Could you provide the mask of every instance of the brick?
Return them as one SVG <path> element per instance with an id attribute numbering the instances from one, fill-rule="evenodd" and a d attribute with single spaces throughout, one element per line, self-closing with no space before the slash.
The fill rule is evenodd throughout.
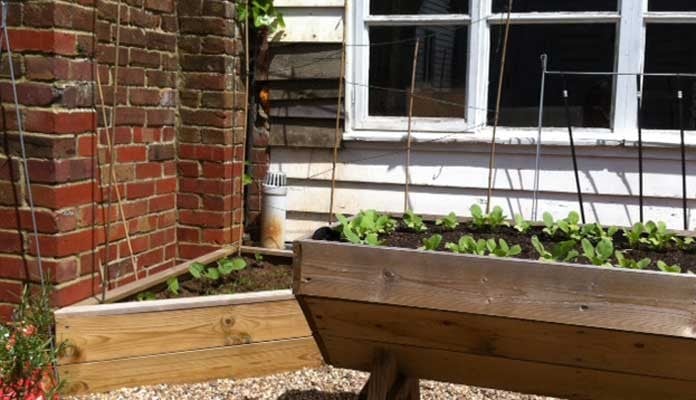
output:
<path id="1" fill-rule="evenodd" d="M 0 230 L 0 252 L 9 253 L 14 253 L 18 254 L 22 252 L 23 246 L 23 239 L 20 233 L 15 230 Z"/>
<path id="2" fill-rule="evenodd" d="M 162 166 L 158 163 L 154 163 L 145 163 L 137 164 L 135 168 L 136 170 L 136 178 L 138 179 L 157 178 L 162 176 Z"/>
<path id="3" fill-rule="evenodd" d="M 148 51 L 135 48 L 132 48 L 130 54 L 130 63 L 135 66 L 150 67 L 159 67 L 161 61 L 160 57 L 160 53 L 152 51 Z"/>
<path id="4" fill-rule="evenodd" d="M 62 285 L 56 288 L 52 296 L 52 302 L 55 307 L 63 307 L 78 302 L 87 298 L 101 294 L 100 281 L 97 275 L 95 278 L 88 277 L 80 281 Z"/>
<path id="5" fill-rule="evenodd" d="M 25 113 L 25 129 L 31 132 L 52 133 L 61 134 L 89 132 L 95 127 L 95 112 L 70 112 L 72 113 L 35 110 L 27 110 Z"/>
<path id="6" fill-rule="evenodd" d="M 73 181 L 80 181 L 94 176 L 93 165 L 93 160 L 84 158 L 86 159 L 54 160 L 37 160 L 33 159 L 28 161 L 29 170 L 33 181 L 41 183 L 63 183 Z"/>
<path id="7" fill-rule="evenodd" d="M 173 160 L 175 157 L 175 148 L 173 144 L 153 144 L 148 147 L 148 161 L 158 161 Z"/>
<path id="8" fill-rule="evenodd" d="M 151 49 L 167 51 L 175 51 L 177 47 L 177 38 L 175 34 L 162 33 L 150 31 L 146 32 L 146 43 L 148 48 Z"/>
<path id="9" fill-rule="evenodd" d="M 150 199 L 148 203 L 148 208 L 151 213 L 154 212 L 170 209 L 174 209 L 176 204 L 176 196 L 173 194 L 167 194 L 159 196 Z"/>
<path id="10" fill-rule="evenodd" d="M 96 153 L 96 143 L 95 136 L 91 135 L 80 135 L 77 140 L 77 152 L 79 156 L 84 157 L 93 157 Z"/>
<path id="11" fill-rule="evenodd" d="M 135 143 L 149 143 L 156 142 L 160 141 L 162 137 L 160 129 L 148 128 L 135 128 L 133 131 L 133 139 Z"/>
<path id="12" fill-rule="evenodd" d="M 61 97 L 59 91 L 51 85 L 34 83 L 17 83 L 17 94 L 20 104 L 30 106 L 48 106 L 54 103 L 54 102 Z M 10 102 L 14 100 L 12 84 L 9 82 L 0 82 L 0 95 L 4 102 Z"/>
<path id="13" fill-rule="evenodd" d="M 151 182 L 136 182 L 134 183 L 128 183 L 126 191 L 126 197 L 129 199 L 134 199 L 147 197 L 151 196 L 155 194 L 155 185 Z"/>
<path id="14" fill-rule="evenodd" d="M 76 228 L 77 224 L 77 217 L 73 211 L 69 210 L 64 210 L 60 212 L 55 212 L 47 210 L 36 210 L 35 213 L 38 231 L 41 233 L 54 233 L 70 231 Z M 0 208 L 0 229 L 16 230 L 20 229 L 29 231 L 33 229 L 32 215 L 30 210 L 24 209 L 17 210 L 16 208 Z"/>
<path id="15" fill-rule="evenodd" d="M 130 101 L 132 105 L 155 106 L 160 104 L 160 91 L 156 89 L 140 89 L 130 88 L 129 95 Z"/>
<path id="16" fill-rule="evenodd" d="M 8 29 L 12 50 L 16 52 L 31 51 L 65 55 L 77 55 L 77 36 L 72 33 L 19 28 Z M 6 51 L 5 41 L 2 42 L 2 50 Z"/>
<path id="17" fill-rule="evenodd" d="M 42 256 L 49 257 L 63 257 L 73 255 L 90 250 L 97 244 L 101 243 L 99 235 L 100 230 L 94 231 L 91 229 L 86 229 L 81 231 L 66 233 L 58 235 L 39 235 L 39 240 Z M 36 255 L 35 240 L 34 235 L 29 235 L 27 249 L 29 254 Z"/>
<path id="18" fill-rule="evenodd" d="M 179 257 L 186 260 L 193 259 L 212 252 L 220 248 L 216 246 L 198 244 L 184 243 L 180 243 L 178 247 L 179 251 Z"/>
<path id="19" fill-rule="evenodd" d="M 171 72 L 161 71 L 157 71 L 149 70 L 146 72 L 147 84 L 148 86 L 152 87 L 154 86 L 159 87 L 176 88 L 176 74 Z"/>
<path id="20" fill-rule="evenodd" d="M 157 194 L 172 193 L 176 191 L 177 187 L 177 179 L 173 177 L 172 178 L 160 179 L 155 182 L 155 189 Z"/>
<path id="21" fill-rule="evenodd" d="M 99 189 L 94 183 L 90 182 L 72 184 L 60 186 L 32 185 L 32 190 L 34 201 L 37 206 L 55 209 L 86 204 L 100 200 Z"/>
<path id="22" fill-rule="evenodd" d="M 139 267 L 144 268 L 160 263 L 164 261 L 164 250 L 161 248 L 155 249 L 148 252 L 142 254 L 138 256 L 137 261 Z"/>
<path id="23" fill-rule="evenodd" d="M 137 146 L 130 146 L 120 147 L 116 148 L 116 158 L 117 162 L 130 162 L 147 161 L 147 150 L 145 146 Z"/>
<path id="24" fill-rule="evenodd" d="M 22 283 L 14 281 L 6 281 L 2 280 L 4 281 L 0 281 L 0 302 L 4 302 L 8 303 L 10 302 L 14 303 L 18 303 L 21 298 L 23 286 Z"/>
<path id="25" fill-rule="evenodd" d="M 192 242 L 196 243 L 200 241 L 200 231 L 198 228 L 194 228 L 179 226 L 176 230 L 177 236 L 177 240 L 187 242 Z"/>
<path id="26" fill-rule="evenodd" d="M 145 0 L 145 8 L 149 10 L 157 11 L 165 13 L 170 13 L 174 11 L 174 0 Z"/>
<path id="27" fill-rule="evenodd" d="M 177 198 L 177 206 L 181 209 L 196 209 L 200 208 L 200 196 L 193 194 L 183 193 L 179 192 Z"/>

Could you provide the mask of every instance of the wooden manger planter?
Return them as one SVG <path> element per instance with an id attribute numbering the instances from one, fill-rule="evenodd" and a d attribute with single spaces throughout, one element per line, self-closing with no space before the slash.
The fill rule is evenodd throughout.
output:
<path id="1" fill-rule="evenodd" d="M 396 398 L 394 390 L 406 390 L 405 398 L 417 398 L 417 390 L 408 378 L 422 378 L 573 399 L 633 399 L 696 399 L 696 280 L 695 276 L 465 255 L 381 247 L 372 247 L 325 241 L 301 240 L 296 243 L 294 290 L 326 362 L 335 366 L 374 372 L 363 394 L 371 399 Z"/>
<path id="2" fill-rule="evenodd" d="M 171 383 L 187 383 L 224 378 L 243 378 L 260 376 L 322 365 L 321 357 L 302 312 L 290 290 L 281 290 L 239 294 L 98 305 L 79 305 L 56 311 L 56 328 L 59 341 L 68 341 L 68 351 L 59 361 L 60 374 L 67 384 L 67 391 L 72 394 L 106 391 L 123 387 Z M 111 295 L 111 299 L 125 298 L 163 278 L 159 276 Z M 206 256 L 198 261 L 207 263 L 231 253 L 227 250 Z M 187 270 L 190 263 L 184 263 L 181 270 Z"/>

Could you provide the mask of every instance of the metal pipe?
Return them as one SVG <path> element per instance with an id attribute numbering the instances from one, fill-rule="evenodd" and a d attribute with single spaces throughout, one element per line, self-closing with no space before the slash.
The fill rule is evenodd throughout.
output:
<path id="1" fill-rule="evenodd" d="M 571 151 L 577 194 L 579 204 L 582 223 L 586 223 L 583 198 L 579 177 L 577 160 L 572 128 L 571 114 L 568 99 L 568 91 L 566 87 L 566 80 L 563 76 L 563 97 L 567 122 Z"/>
<path id="2" fill-rule="evenodd" d="M 547 71 L 547 66 L 548 58 L 546 54 L 542 54 L 540 58 L 542 67 L 539 110 L 538 121 L 538 133 L 536 147 L 535 169 L 532 214 L 532 220 L 537 220 L 538 208 L 538 197 L 540 173 L 541 153 L 541 146 L 543 123 L 544 100 L 545 96 L 545 83 Z"/>

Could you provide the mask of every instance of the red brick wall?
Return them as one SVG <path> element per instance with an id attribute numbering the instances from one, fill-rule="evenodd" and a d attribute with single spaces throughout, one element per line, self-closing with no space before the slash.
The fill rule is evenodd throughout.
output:
<path id="1" fill-rule="evenodd" d="M 121 196 L 139 275 L 144 276 L 237 239 L 240 217 L 238 187 L 243 162 L 242 95 L 234 95 L 240 48 L 233 20 L 234 8 L 229 0 L 123 0 L 114 155 L 116 180 Z M 116 0 L 32 0 L 11 3 L 9 15 L 10 38 L 16 54 L 13 60 L 17 70 L 20 107 L 26 133 L 28 164 L 37 213 L 44 267 L 56 285 L 55 303 L 60 307 L 100 292 L 99 267 L 104 264 L 106 235 L 108 170 L 103 164 L 109 158 L 103 127 L 94 70 L 98 64 L 109 116 L 113 93 L 117 4 Z M 20 164 L 17 128 L 6 58 L 4 54 L 0 71 L 0 94 L 4 111 L 0 163 L 0 317 L 6 316 L 25 282 L 38 280 L 36 254 L 23 171 Z M 115 194 L 112 190 L 109 275 L 112 288 L 135 279 Z"/>

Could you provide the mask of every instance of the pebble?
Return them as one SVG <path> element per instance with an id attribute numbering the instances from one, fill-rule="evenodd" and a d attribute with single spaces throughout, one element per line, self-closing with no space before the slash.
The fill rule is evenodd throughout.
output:
<path id="1" fill-rule="evenodd" d="M 105 393 L 65 398 L 69 400 L 180 400 L 184 399 L 195 400 L 354 400 L 368 378 L 369 374 L 327 366 L 320 368 L 303 370 L 264 377 L 239 380 L 225 379 L 203 383 L 184 385 L 159 385 L 150 387 L 130 388 Z M 421 400 L 445 399 L 478 400 L 555 400 L 547 397 L 521 394 L 445 383 L 421 380 Z"/>

